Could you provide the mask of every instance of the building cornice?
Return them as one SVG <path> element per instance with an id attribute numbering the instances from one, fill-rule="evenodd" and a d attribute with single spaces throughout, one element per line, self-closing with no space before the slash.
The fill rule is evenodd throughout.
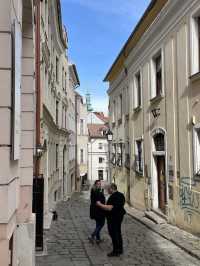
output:
<path id="1" fill-rule="evenodd" d="M 169 0 L 152 0 L 150 4 L 142 17 L 136 26 L 134 30 L 123 47 L 118 56 L 111 67 L 103 81 L 108 81 L 110 82 L 115 79 L 118 74 L 120 73 L 124 66 L 124 63 L 126 59 L 132 50 L 134 48 L 145 32 L 153 22 L 164 6 L 168 1 Z"/>

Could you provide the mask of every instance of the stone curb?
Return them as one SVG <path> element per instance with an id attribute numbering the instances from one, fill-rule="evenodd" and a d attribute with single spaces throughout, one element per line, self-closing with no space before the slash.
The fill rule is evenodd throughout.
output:
<path id="1" fill-rule="evenodd" d="M 162 237 L 167 240 L 174 244 L 186 252 L 190 255 L 200 260 L 200 249 L 197 249 L 198 253 L 196 252 L 195 251 L 195 250 L 187 248 L 181 243 L 183 242 L 177 241 L 168 236 L 162 232 L 162 229 L 158 230 L 155 228 L 153 227 L 155 226 L 152 221 L 147 222 L 144 218 L 144 214 L 143 216 L 135 214 L 131 210 L 129 206 L 125 206 L 125 208 L 127 212 L 127 214 L 137 221 L 144 225 L 145 226 L 149 229 Z M 142 211 L 138 211 L 136 212 L 140 213 L 138 212 L 143 213 Z"/>

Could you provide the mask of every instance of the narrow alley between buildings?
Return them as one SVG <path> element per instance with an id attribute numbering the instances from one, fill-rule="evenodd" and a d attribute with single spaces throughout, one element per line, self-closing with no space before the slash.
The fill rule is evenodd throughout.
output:
<path id="1" fill-rule="evenodd" d="M 158 265 L 179 266 L 191 266 L 200 264 L 199 260 L 191 256 L 169 241 L 163 238 L 150 230 L 127 214 L 126 215 L 123 224 L 123 229 L 124 247 L 125 251 L 122 256 L 114 258 L 108 258 L 107 253 L 111 251 L 111 242 L 107 232 L 107 227 L 104 225 L 103 234 L 104 241 L 98 245 L 89 243 L 88 236 L 91 232 L 94 226 L 93 222 L 89 217 L 89 196 L 88 192 L 83 192 L 80 194 L 76 192 L 70 201 L 62 202 L 57 205 L 58 219 L 57 221 L 52 221 L 51 229 L 46 233 L 45 240 L 45 256 L 36 256 L 36 266 L 118 266 L 149 265 L 154 266 Z"/>

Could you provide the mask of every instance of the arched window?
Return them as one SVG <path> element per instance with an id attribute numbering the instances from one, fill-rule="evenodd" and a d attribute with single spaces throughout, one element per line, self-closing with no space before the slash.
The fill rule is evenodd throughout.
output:
<path id="1" fill-rule="evenodd" d="M 154 138 L 155 151 L 165 151 L 165 144 L 164 135 L 161 133 L 159 133 L 155 135 Z"/>

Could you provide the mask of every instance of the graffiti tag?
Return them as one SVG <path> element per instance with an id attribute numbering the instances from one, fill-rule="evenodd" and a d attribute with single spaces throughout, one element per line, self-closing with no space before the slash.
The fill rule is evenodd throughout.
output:
<path id="1" fill-rule="evenodd" d="M 182 209 L 186 209 L 196 213 L 200 214 L 200 193 L 196 192 L 197 191 L 192 190 L 191 186 L 187 183 L 189 182 L 181 182 L 180 185 L 180 190 L 179 194 L 180 198 L 180 205 Z"/>

